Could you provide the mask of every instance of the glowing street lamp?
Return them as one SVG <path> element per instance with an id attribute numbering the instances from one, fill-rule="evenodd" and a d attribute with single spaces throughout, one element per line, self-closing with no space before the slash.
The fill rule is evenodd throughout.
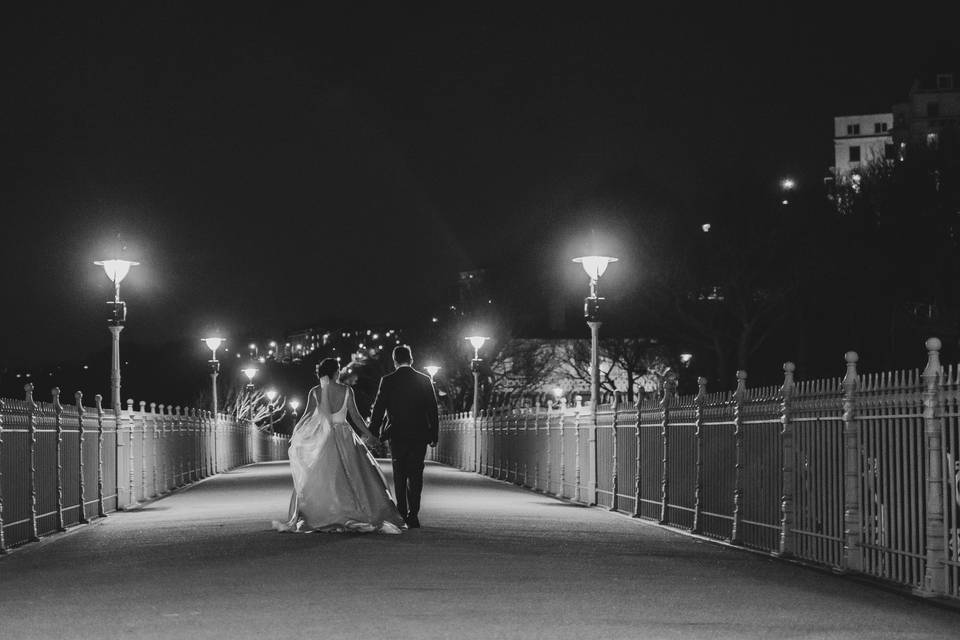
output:
<path id="1" fill-rule="evenodd" d="M 299 401 L 294 399 L 289 402 L 289 406 L 291 407 L 293 415 L 295 416 L 297 415 L 297 411 L 300 405 Z"/>
<path id="2" fill-rule="evenodd" d="M 432 365 L 428 365 L 423 367 L 430 377 L 432 383 L 434 378 L 437 373 L 441 368 L 440 366 Z"/>
<path id="3" fill-rule="evenodd" d="M 112 335 L 111 399 L 112 405 L 116 414 L 119 415 L 121 405 L 120 380 L 119 336 L 124 326 L 126 318 L 126 305 L 120 298 L 120 283 L 130 271 L 131 267 L 139 265 L 139 262 L 120 259 L 94 261 L 94 264 L 103 268 L 107 276 L 114 284 L 114 300 L 107 303 L 112 305 L 112 313 L 108 321 L 108 328 Z"/>
<path id="4" fill-rule="evenodd" d="M 218 411 L 217 378 L 220 371 L 220 363 L 217 359 L 216 355 L 217 349 L 226 341 L 222 338 L 218 337 L 210 337 L 201 339 L 212 352 L 212 358 L 208 361 L 212 384 L 212 405 L 213 415 L 216 416 Z"/>
<path id="5" fill-rule="evenodd" d="M 471 369 L 474 379 L 474 386 L 472 416 L 474 425 L 475 439 L 475 470 L 479 473 L 481 461 L 480 459 L 479 436 L 479 431 L 477 428 L 477 423 L 479 412 L 479 379 L 482 363 L 482 361 L 479 356 L 479 350 L 489 338 L 484 336 L 474 335 L 466 338 L 474 349 L 474 357 L 471 362 Z"/>
<path id="6" fill-rule="evenodd" d="M 278 395 L 277 391 L 273 389 L 268 389 L 265 394 L 268 400 L 268 407 L 270 418 L 270 432 L 273 433 L 274 431 L 274 417 L 275 413 L 274 408 L 274 403 Z"/>
<path id="7" fill-rule="evenodd" d="M 689 353 L 681 353 L 679 357 L 681 364 L 685 366 L 689 365 L 693 358 L 693 354 Z"/>
<path id="8" fill-rule="evenodd" d="M 796 186 L 796 182 L 791 178 L 787 177 L 782 179 L 780 183 L 781 189 L 784 191 L 789 191 L 793 190 Z"/>
<path id="9" fill-rule="evenodd" d="M 605 300 L 597 295 L 598 282 L 610 263 L 618 261 L 615 257 L 593 255 L 576 258 L 572 260 L 581 264 L 590 279 L 590 296 L 585 299 L 584 315 L 587 323 L 591 330 L 591 411 L 595 417 L 599 400 L 599 350 L 598 345 L 599 328 L 601 324 L 600 313 L 600 305 Z"/>
<path id="10" fill-rule="evenodd" d="M 258 368 L 250 366 L 243 369 L 240 371 L 248 378 L 248 383 L 246 386 L 247 389 L 253 388 L 253 380 L 258 372 Z"/>

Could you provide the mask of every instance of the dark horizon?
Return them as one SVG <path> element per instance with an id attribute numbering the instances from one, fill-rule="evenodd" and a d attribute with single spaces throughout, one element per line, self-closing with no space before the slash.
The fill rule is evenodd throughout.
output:
<path id="1" fill-rule="evenodd" d="M 896 34 L 864 55 L 852 55 L 839 23 L 869 34 L 887 21 L 791 15 L 789 11 L 689 17 L 580 8 L 577 14 L 537 12 L 379 15 L 375 20 L 359 11 L 261 15 L 166 4 L 160 7 L 125 7 L 94 15 L 89 8 L 22 10 L 3 27 L 8 96 L 6 129 L 4 290 L 12 303 L 0 340 L 0 362 L 18 366 L 83 357 L 108 345 L 105 323 L 110 284 L 93 261 L 117 251 L 118 232 L 130 257 L 141 262 L 120 287 L 131 313 L 122 340 L 155 346 L 216 331 L 232 336 L 295 328 L 332 315 L 374 323 L 416 324 L 445 303 L 449 283 L 464 269 L 516 270 L 520 281 L 578 306 L 586 283 L 569 260 L 594 240 L 623 259 L 604 286 L 626 308 L 643 285 L 645 229 L 737 218 L 744 191 L 772 198 L 778 178 L 793 175 L 808 194 L 817 191 L 832 160 L 832 117 L 888 110 L 937 56 L 956 55 L 956 38 L 941 21 L 927 34 Z"/>

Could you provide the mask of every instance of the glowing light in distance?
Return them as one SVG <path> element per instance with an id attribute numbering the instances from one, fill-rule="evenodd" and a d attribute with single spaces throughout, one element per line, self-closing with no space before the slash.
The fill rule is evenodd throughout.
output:
<path id="1" fill-rule="evenodd" d="M 94 265 L 102 266 L 108 278 L 115 283 L 118 284 L 125 278 L 132 266 L 136 266 L 141 263 L 138 262 L 120 259 L 94 261 Z"/>
<path id="2" fill-rule="evenodd" d="M 681 353 L 679 357 L 682 364 L 687 364 L 692 360 L 693 356 L 693 354 L 689 353 Z"/>
<path id="3" fill-rule="evenodd" d="M 466 338 L 477 352 L 484 344 L 489 338 L 488 337 L 478 336 L 470 336 Z"/>
<path id="4" fill-rule="evenodd" d="M 265 395 L 271 403 L 275 400 L 278 394 L 277 390 L 271 389 L 267 391 L 266 391 Z"/>
<path id="5" fill-rule="evenodd" d="M 556 387 L 552 389 L 553 396 L 558 400 L 564 396 L 564 392 L 562 388 L 558 387 Z"/>
<path id="6" fill-rule="evenodd" d="M 241 370 L 243 374 L 247 377 L 251 383 L 258 372 L 258 369 L 255 367 L 248 367 Z"/>
<path id="7" fill-rule="evenodd" d="M 793 189 L 796 187 L 796 183 L 793 179 L 789 178 L 784 178 L 781 182 L 782 189 L 788 191 Z"/>
<path id="8" fill-rule="evenodd" d="M 705 223 L 701 225 L 701 228 L 704 233 L 708 233 L 711 229 L 711 224 L 709 223 Z"/>
<path id="9" fill-rule="evenodd" d="M 216 352 L 219 347 L 222 346 L 225 341 L 225 339 L 218 337 L 210 337 L 202 339 L 202 340 L 211 351 L 215 360 L 216 357 Z"/>
<path id="10" fill-rule="evenodd" d="M 433 365 L 429 365 L 424 367 L 425 371 L 429 374 L 432 379 L 442 367 Z"/>
<path id="11" fill-rule="evenodd" d="M 297 400 L 291 400 L 289 404 L 293 411 L 296 412 L 300 405 L 300 402 Z"/>
<path id="12" fill-rule="evenodd" d="M 585 271 L 592 281 L 598 280 L 604 273 L 610 263 L 618 261 L 616 257 L 602 256 L 585 256 L 574 258 L 573 261 L 581 264 Z"/>

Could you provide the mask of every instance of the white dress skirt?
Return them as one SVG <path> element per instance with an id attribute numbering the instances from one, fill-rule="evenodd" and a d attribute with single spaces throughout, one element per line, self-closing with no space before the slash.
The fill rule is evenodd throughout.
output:
<path id="1" fill-rule="evenodd" d="M 314 411 L 302 417 L 296 426 L 290 440 L 289 457 L 294 487 L 286 522 L 273 521 L 273 528 L 287 532 L 374 532 L 394 534 L 400 533 L 404 525 L 378 463 L 347 421 L 347 396 L 338 412 L 330 414 L 326 386 L 313 389 L 318 396 Z"/>

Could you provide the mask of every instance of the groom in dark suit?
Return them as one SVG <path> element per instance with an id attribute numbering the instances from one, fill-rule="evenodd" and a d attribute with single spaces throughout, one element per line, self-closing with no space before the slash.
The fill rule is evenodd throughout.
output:
<path id="1" fill-rule="evenodd" d="M 420 528 L 418 516 L 420 507 L 426 446 L 437 446 L 439 427 L 438 407 L 431 377 L 412 369 L 412 353 L 409 346 L 402 345 L 394 348 L 392 355 L 396 371 L 382 377 L 372 411 L 369 429 L 383 441 L 390 442 L 397 506 L 409 528 Z"/>

